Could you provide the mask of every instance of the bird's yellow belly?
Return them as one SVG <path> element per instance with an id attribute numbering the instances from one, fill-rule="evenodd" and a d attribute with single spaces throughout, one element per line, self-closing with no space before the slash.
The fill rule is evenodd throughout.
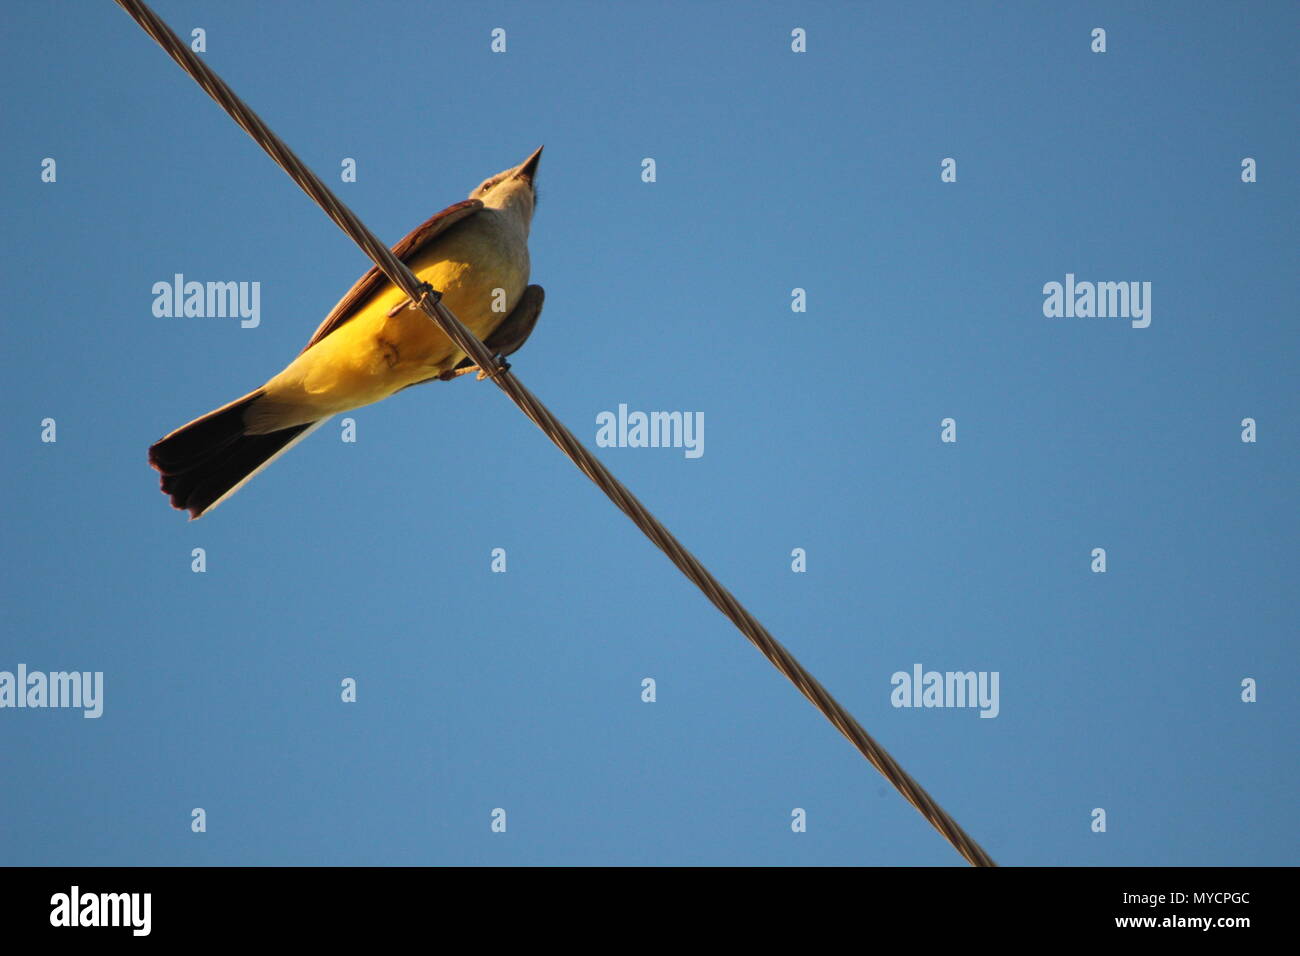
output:
<path id="1" fill-rule="evenodd" d="M 407 307 L 391 316 L 387 314 L 407 297 L 390 284 L 351 319 L 300 356 L 266 385 L 267 398 L 279 409 L 278 422 L 301 416 L 305 422 L 382 400 L 408 385 L 428 380 L 458 364 L 465 355 L 422 310 Z M 437 243 L 429 253 L 409 263 L 418 278 L 443 293 L 443 303 L 480 339 L 484 339 L 503 321 L 521 297 L 528 278 L 526 249 L 521 260 L 470 228 L 456 238 L 456 254 L 448 255 L 445 243 Z M 301 415 L 287 415 L 288 405 L 302 405 Z"/>

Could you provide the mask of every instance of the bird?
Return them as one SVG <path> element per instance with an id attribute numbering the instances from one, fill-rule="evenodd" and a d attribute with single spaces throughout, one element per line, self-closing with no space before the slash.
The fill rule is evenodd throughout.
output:
<path id="1" fill-rule="evenodd" d="M 197 519 L 220 505 L 247 482 L 335 414 L 372 404 L 414 385 L 455 378 L 478 368 L 415 303 L 373 265 L 335 305 L 299 354 L 283 370 L 252 391 L 172 431 L 149 448 L 148 458 L 173 506 Z M 530 284 L 528 238 L 537 200 L 537 171 L 542 151 L 541 146 L 519 164 L 484 180 L 462 201 L 443 209 L 391 247 L 422 283 L 441 293 L 442 301 L 500 360 L 516 351 L 531 336 L 544 303 L 544 289 Z"/>

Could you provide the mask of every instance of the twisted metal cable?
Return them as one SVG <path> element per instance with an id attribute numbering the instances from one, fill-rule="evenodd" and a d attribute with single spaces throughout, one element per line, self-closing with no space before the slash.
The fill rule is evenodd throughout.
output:
<path id="1" fill-rule="evenodd" d="M 480 367 L 573 463 L 672 561 L 745 636 L 973 866 L 996 866 L 992 859 L 739 602 L 529 390 L 507 370 L 498 370 L 495 356 L 434 296 L 425 296 L 423 286 L 410 270 L 373 234 L 212 70 L 141 0 L 115 1 L 251 136 L 367 255 Z"/>

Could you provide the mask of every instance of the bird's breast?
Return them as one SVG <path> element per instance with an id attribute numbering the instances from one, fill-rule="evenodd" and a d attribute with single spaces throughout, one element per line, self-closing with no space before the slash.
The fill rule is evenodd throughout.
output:
<path id="1" fill-rule="evenodd" d="M 409 264 L 419 279 L 442 293 L 442 301 L 479 339 L 485 339 L 511 312 L 527 285 L 530 270 L 526 240 L 513 231 L 504 217 L 492 210 L 484 210 L 455 228 Z M 426 368 L 441 367 L 464 356 L 421 310 L 406 309 L 389 318 L 386 313 L 406 297 L 394 289 L 389 296 L 381 336 L 397 343 L 404 360 Z"/>
<path id="2" fill-rule="evenodd" d="M 429 379 L 459 363 L 464 354 L 423 311 L 412 307 L 394 310 L 407 296 L 389 283 L 349 320 L 306 352 L 268 384 L 282 401 L 306 401 L 321 410 L 340 411 L 379 401 L 406 386 Z M 527 284 L 530 270 L 526 239 L 500 212 L 485 209 L 456 225 L 407 262 L 417 277 L 442 293 L 444 305 L 480 339 L 485 339 L 515 307 Z"/>

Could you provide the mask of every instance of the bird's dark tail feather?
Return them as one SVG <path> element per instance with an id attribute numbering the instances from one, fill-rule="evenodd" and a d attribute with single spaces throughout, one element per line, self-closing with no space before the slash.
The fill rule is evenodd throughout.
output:
<path id="1" fill-rule="evenodd" d="M 263 394 L 258 390 L 184 425 L 149 448 L 149 463 L 161 473 L 161 488 L 176 509 L 189 509 L 192 519 L 200 517 L 311 429 L 315 423 L 301 424 L 266 434 L 245 434 L 245 413 Z"/>

